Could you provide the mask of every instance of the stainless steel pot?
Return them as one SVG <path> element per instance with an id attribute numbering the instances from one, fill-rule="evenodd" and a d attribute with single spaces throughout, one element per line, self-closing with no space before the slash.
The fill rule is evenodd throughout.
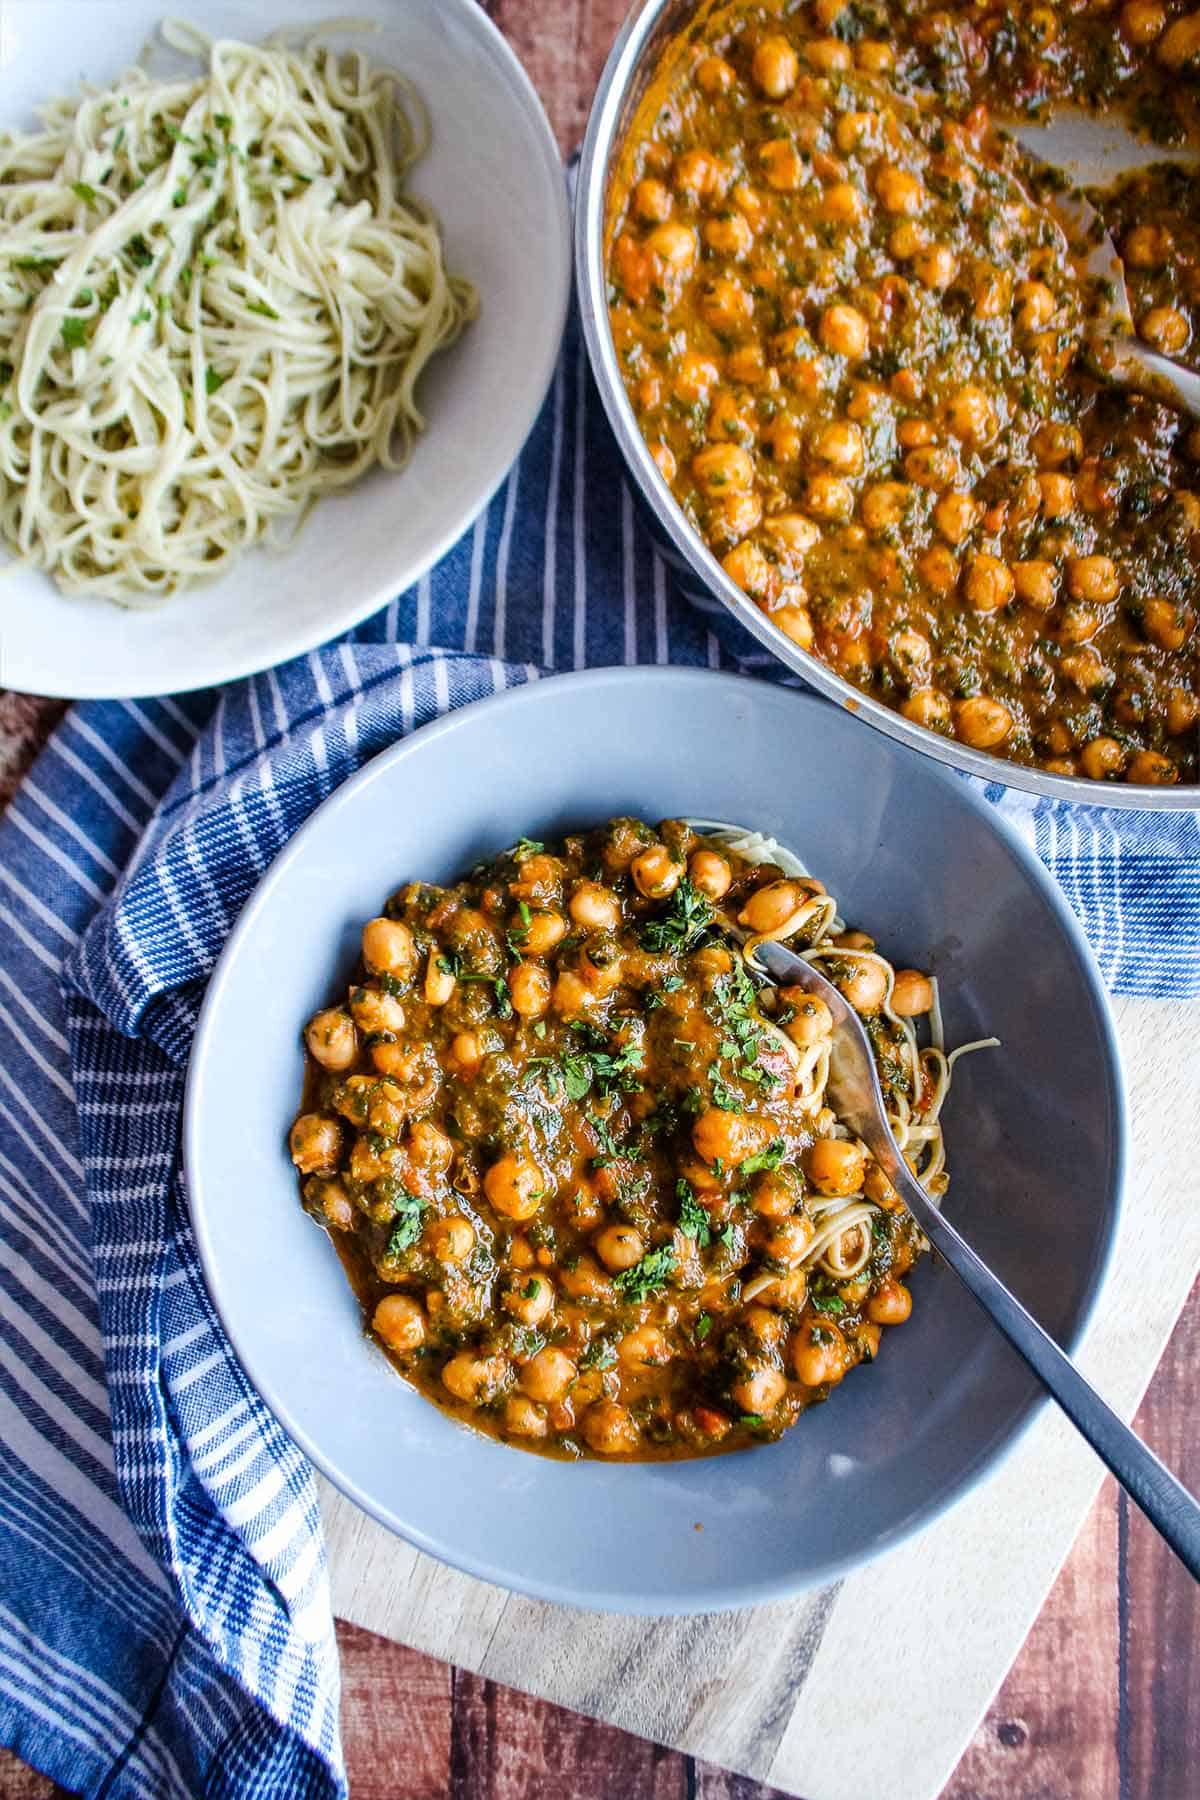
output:
<path id="1" fill-rule="evenodd" d="M 709 607 L 714 595 L 747 630 L 810 685 L 900 743 L 958 769 L 1062 801 L 1116 808 L 1185 809 L 1200 807 L 1200 785 L 1138 786 L 1050 774 L 963 745 L 919 726 L 859 691 L 816 657 L 798 648 L 738 588 L 684 517 L 645 445 L 624 387 L 609 328 L 604 249 L 604 228 L 611 171 L 628 127 L 655 70 L 661 51 L 696 11 L 696 0 L 635 0 L 605 66 L 591 110 L 578 177 L 575 223 L 576 274 L 583 326 L 592 368 L 606 411 L 626 461 L 686 592 Z"/>

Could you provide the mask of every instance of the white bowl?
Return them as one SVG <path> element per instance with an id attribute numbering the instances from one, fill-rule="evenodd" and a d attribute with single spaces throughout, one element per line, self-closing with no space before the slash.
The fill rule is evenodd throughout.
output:
<path id="1" fill-rule="evenodd" d="M 417 392 L 428 423 L 405 470 L 396 475 L 376 470 L 346 495 L 321 502 L 288 552 L 251 551 L 216 581 L 182 593 L 152 612 L 131 612 L 102 599 L 64 597 L 46 574 L 0 559 L 0 684 L 48 695 L 102 697 L 179 691 L 220 683 L 283 661 L 349 629 L 401 592 L 448 550 L 494 493 L 529 433 L 549 384 L 565 320 L 570 278 L 569 222 L 563 169 L 541 102 L 515 57 L 475 0 L 371 0 L 343 11 L 378 23 L 371 33 L 333 32 L 332 41 L 356 45 L 413 79 L 430 110 L 434 143 L 412 174 L 411 189 L 432 204 L 442 222 L 448 265 L 477 284 L 482 310 L 456 345 L 430 363 Z M 4 0 L 0 7 L 0 125 L 33 125 L 33 106 L 87 80 L 104 83 L 133 62 L 166 13 L 179 12 L 213 34 L 260 38 L 279 27 L 318 23 L 340 10 L 325 0 L 260 0 L 253 8 L 228 0 L 172 8 L 162 0 L 95 0 L 67 7 L 40 0 Z"/>

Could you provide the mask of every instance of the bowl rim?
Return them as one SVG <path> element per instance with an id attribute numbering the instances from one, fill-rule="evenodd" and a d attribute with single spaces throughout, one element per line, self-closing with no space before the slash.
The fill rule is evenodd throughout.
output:
<path id="1" fill-rule="evenodd" d="M 322 831 L 329 813 L 419 751 L 453 737 L 466 717 L 490 708 L 500 718 L 515 708 L 536 708 L 548 685 L 570 684 L 575 691 L 633 686 L 653 689 L 663 682 L 711 693 L 714 683 L 743 692 L 758 683 L 750 676 L 690 667 L 613 666 L 549 676 L 460 707 L 396 740 L 337 786 L 316 808 L 269 865 L 243 907 L 210 976 L 197 1023 L 187 1071 L 182 1123 L 182 1161 L 188 1209 L 206 1289 L 232 1348 L 256 1393 L 306 1457 L 339 1491 L 380 1524 L 437 1561 L 506 1590 L 580 1610 L 666 1617 L 727 1610 L 793 1597 L 838 1580 L 931 1526 L 1004 1462 L 1050 1404 L 1048 1394 L 1034 1392 L 1006 1429 L 983 1446 L 941 1493 L 866 1548 L 827 1562 L 819 1572 L 727 1583 L 695 1601 L 681 1597 L 644 1606 L 622 1589 L 574 1588 L 460 1553 L 449 1536 L 437 1537 L 405 1524 L 385 1502 L 368 1492 L 333 1463 L 313 1436 L 296 1421 L 290 1401 L 263 1372 L 258 1353 L 244 1347 L 239 1320 L 228 1313 L 217 1254 L 207 1227 L 200 1113 L 206 1062 L 218 1052 L 211 1025 L 239 963 L 241 942 L 262 911 L 271 906 L 276 886 Z M 1096 1244 L 1089 1287 L 1063 1349 L 1074 1355 L 1085 1338 L 1107 1280 L 1124 1213 L 1130 1122 L 1123 1060 L 1109 1000 L 1084 931 L 1061 890 L 1039 858 L 985 798 L 942 768 L 927 771 L 975 812 L 985 828 L 1000 838 L 1060 921 L 1098 1027 L 1110 1125 L 1111 1177 L 1107 1220 Z M 788 700 L 802 711 L 825 708 L 816 696 L 791 691 Z"/>
<path id="2" fill-rule="evenodd" d="M 827 697 L 888 736 L 949 767 L 1059 801 L 1120 810 L 1174 811 L 1200 808 L 1200 782 L 1158 787 L 1059 775 L 966 746 L 916 724 L 852 685 L 821 660 L 790 641 L 733 581 L 680 510 L 641 433 L 622 379 L 609 326 L 603 247 L 607 182 L 622 106 L 661 13 L 678 0 L 635 0 L 612 46 L 593 98 L 578 169 L 574 224 L 575 271 L 581 321 L 593 377 L 624 460 L 646 503 L 677 552 L 720 604 L 772 654 Z"/>
<path id="3" fill-rule="evenodd" d="M 554 225 L 562 253 L 555 268 L 546 272 L 556 285 L 554 330 L 547 333 L 520 411 L 515 410 L 502 465 L 468 512 L 450 523 L 426 554 L 353 602 L 334 610 L 317 626 L 289 629 L 286 612 L 282 618 L 276 646 L 266 661 L 262 649 L 231 657 L 226 667 L 196 677 L 184 666 L 169 691 L 178 695 L 238 680 L 279 666 L 337 638 L 367 620 L 428 573 L 459 542 L 500 490 L 534 425 L 551 385 L 562 342 L 571 298 L 572 276 L 570 208 L 563 162 L 542 99 L 515 50 L 477 0 L 435 0 L 438 10 L 453 10 L 462 26 L 487 46 L 492 57 L 504 65 L 511 80 L 513 96 L 528 120 L 547 174 L 552 174 Z M 142 697 L 163 691 L 163 683 L 132 689 L 118 678 L 103 677 L 69 687 L 27 658 L 10 668 L 0 628 L 0 680 L 17 691 L 64 699 L 117 699 Z M 264 581 L 286 579 L 286 562 L 264 572 Z M 349 28 L 359 21 L 347 17 L 330 20 L 333 27 Z M 110 602 L 115 628 L 119 628 L 124 609 Z M 16 559 L 0 564 L 0 580 L 6 566 L 20 567 Z M 50 577 L 40 570 L 33 572 L 49 583 Z M 303 548 L 293 543 L 285 556 Z"/>

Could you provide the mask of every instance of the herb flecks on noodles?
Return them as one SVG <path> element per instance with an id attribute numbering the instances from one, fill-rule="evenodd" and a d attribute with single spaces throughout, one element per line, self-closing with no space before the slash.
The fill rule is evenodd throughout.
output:
<path id="1" fill-rule="evenodd" d="M 477 308 L 474 288 L 445 270 L 437 220 L 403 191 L 404 178 L 429 141 L 423 106 L 404 80 L 363 57 L 319 44 L 254 46 L 164 25 L 164 38 L 206 63 L 201 77 L 165 80 L 133 68 L 111 87 L 50 102 L 35 133 L 0 132 L 0 543 L 49 573 L 63 590 L 145 605 L 218 571 L 257 540 L 286 541 L 313 501 L 354 481 L 375 464 L 399 469 L 424 423 L 413 392 L 428 358 L 453 340 Z"/>

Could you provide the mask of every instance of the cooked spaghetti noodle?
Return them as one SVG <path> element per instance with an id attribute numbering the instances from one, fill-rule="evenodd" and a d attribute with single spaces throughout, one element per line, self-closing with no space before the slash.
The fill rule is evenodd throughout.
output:
<path id="1" fill-rule="evenodd" d="M 112 85 L 48 103 L 35 133 L 0 133 L 0 542 L 72 593 L 96 593 L 130 605 L 147 605 L 220 570 L 257 541 L 286 542 L 311 505 L 375 467 L 401 468 L 423 423 L 414 389 L 431 356 L 454 340 L 477 308 L 474 288 L 445 269 L 437 219 L 403 190 L 406 176 L 429 142 L 422 102 L 401 76 L 318 42 L 251 45 L 165 24 L 165 41 L 205 65 L 200 75 L 162 80 L 134 67 Z"/>

